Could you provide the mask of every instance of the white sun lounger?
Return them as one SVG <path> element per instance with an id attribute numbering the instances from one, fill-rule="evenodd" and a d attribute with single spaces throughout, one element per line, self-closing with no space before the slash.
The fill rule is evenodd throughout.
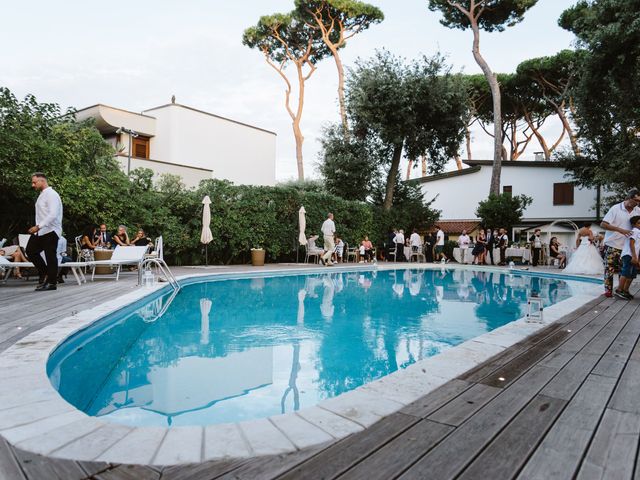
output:
<path id="1" fill-rule="evenodd" d="M 116 281 L 119 280 L 119 276 L 121 271 L 122 266 L 127 265 L 136 266 L 139 268 L 148 250 L 148 246 L 117 246 L 114 251 L 111 259 L 107 260 L 83 262 L 83 264 L 92 268 L 92 282 L 95 277 L 95 266 L 110 266 L 116 268 Z"/>
<path id="2" fill-rule="evenodd" d="M 32 262 L 11 262 L 0 255 L 0 267 L 5 271 L 2 279 L 2 283 L 5 283 L 8 279 L 12 271 L 16 268 L 35 268 Z M 82 269 L 86 264 L 86 262 L 67 262 L 69 263 L 60 264 L 59 268 L 66 267 L 70 268 L 78 284 L 86 283 L 86 279 Z"/>

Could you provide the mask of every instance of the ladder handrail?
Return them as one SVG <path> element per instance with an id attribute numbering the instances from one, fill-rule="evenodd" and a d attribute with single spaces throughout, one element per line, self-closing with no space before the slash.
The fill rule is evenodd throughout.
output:
<path id="1" fill-rule="evenodd" d="M 176 292 L 182 289 L 177 280 L 163 259 L 153 257 L 144 259 L 139 269 L 138 284 L 139 286 L 141 283 L 141 278 L 143 270 L 150 264 L 155 264 L 157 268 L 159 268 L 166 277 L 168 281 Z"/>

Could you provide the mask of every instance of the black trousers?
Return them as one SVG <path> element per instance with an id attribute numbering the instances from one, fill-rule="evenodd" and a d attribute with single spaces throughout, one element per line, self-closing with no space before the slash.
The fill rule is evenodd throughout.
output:
<path id="1" fill-rule="evenodd" d="M 404 262 L 405 261 L 404 252 L 404 243 L 396 243 L 396 261 L 400 262 Z"/>
<path id="2" fill-rule="evenodd" d="M 541 248 L 533 248 L 533 255 L 532 264 L 533 266 L 537 266 L 539 262 L 540 258 Z"/>
<path id="3" fill-rule="evenodd" d="M 506 263 L 506 259 L 505 256 L 507 247 L 500 247 L 499 252 L 500 250 L 500 264 L 503 265 Z"/>
<path id="4" fill-rule="evenodd" d="M 486 247 L 490 261 L 489 265 L 494 265 L 494 247 L 492 244 L 488 244 Z M 486 262 L 486 257 L 485 260 Z"/>
<path id="5" fill-rule="evenodd" d="M 59 237 L 55 232 L 50 232 L 44 235 L 32 235 L 26 247 L 26 253 L 29 259 L 34 265 L 38 271 L 39 275 L 39 280 L 42 283 L 46 274 L 47 278 L 47 282 L 54 285 L 57 283 L 58 271 L 57 248 Z M 46 262 L 43 260 L 41 254 L 44 251 Z"/>

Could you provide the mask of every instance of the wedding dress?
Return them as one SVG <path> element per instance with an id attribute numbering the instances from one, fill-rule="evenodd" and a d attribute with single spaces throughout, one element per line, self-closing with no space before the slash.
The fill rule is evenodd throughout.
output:
<path id="1" fill-rule="evenodd" d="M 581 238 L 581 243 L 570 258 L 567 266 L 563 271 L 563 273 L 573 274 L 596 275 L 602 274 L 604 270 L 604 266 L 603 261 L 596 247 L 592 245 L 587 236 Z"/>

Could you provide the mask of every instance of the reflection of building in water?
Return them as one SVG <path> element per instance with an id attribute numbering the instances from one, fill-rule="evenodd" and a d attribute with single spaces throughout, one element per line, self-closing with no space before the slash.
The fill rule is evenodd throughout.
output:
<path id="1" fill-rule="evenodd" d="M 123 406 L 135 406 L 166 416 L 169 424 L 172 422 L 170 417 L 205 408 L 218 401 L 243 395 L 249 391 L 273 382 L 273 347 L 263 347 L 241 352 L 231 353 L 224 357 L 213 358 L 195 357 L 184 357 L 166 366 L 154 366 L 146 376 L 149 383 L 135 386 L 129 385 L 127 372 L 122 372 L 122 391 L 113 393 L 108 406 L 97 413 L 98 416 L 107 414 L 116 409 L 114 405 Z"/>

